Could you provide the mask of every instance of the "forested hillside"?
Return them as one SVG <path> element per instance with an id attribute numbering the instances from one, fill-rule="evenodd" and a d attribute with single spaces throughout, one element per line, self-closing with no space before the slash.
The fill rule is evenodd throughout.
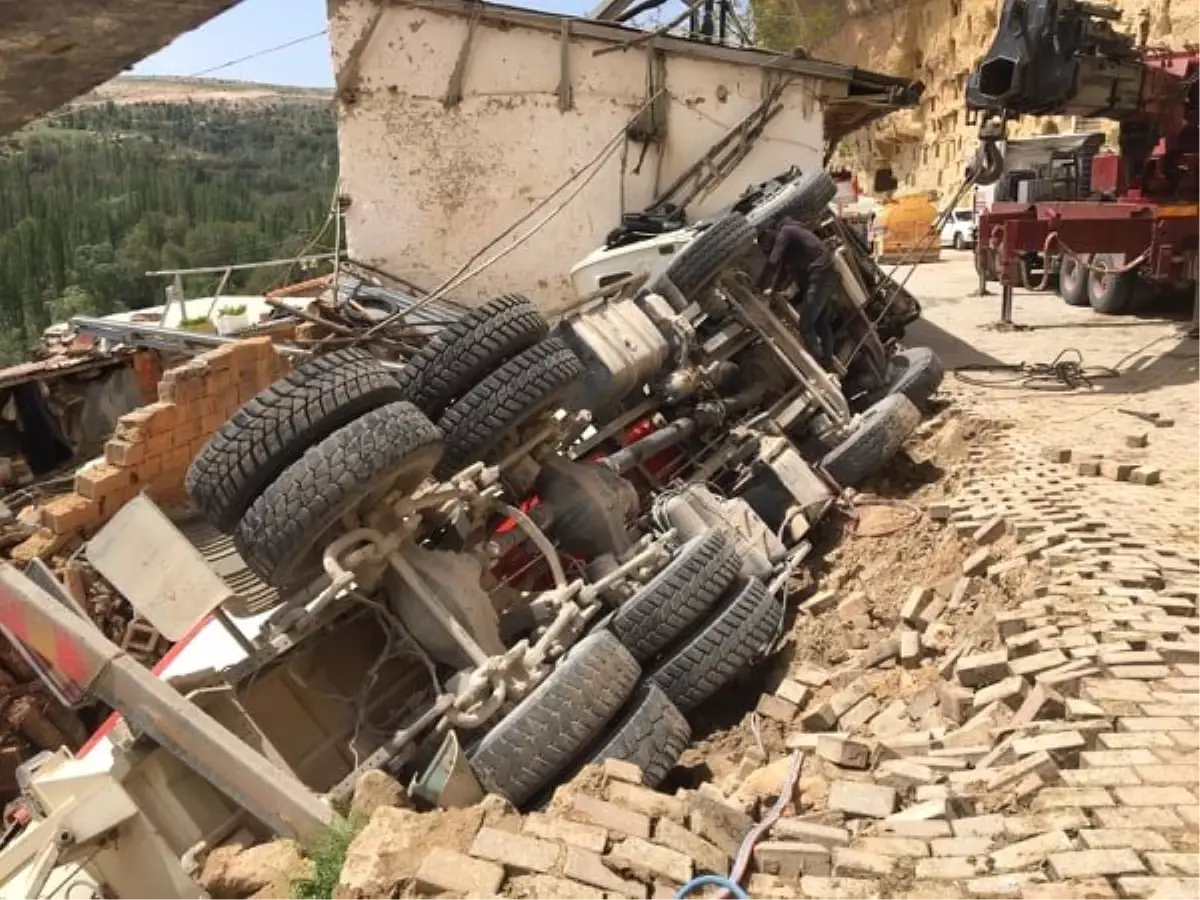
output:
<path id="1" fill-rule="evenodd" d="M 119 104 L 110 102 L 72 107 L 0 143 L 0 363 L 21 358 L 47 325 L 79 313 L 102 314 L 162 303 L 165 279 L 146 279 L 145 271 L 252 261 L 298 253 L 316 236 L 325 220 L 337 172 L 335 119 L 327 102 L 283 99 L 277 102 L 235 103 L 205 102 Z M 236 273 L 227 290 L 263 290 L 280 277 L 279 269 Z M 329 249 L 330 229 L 319 247 Z"/>

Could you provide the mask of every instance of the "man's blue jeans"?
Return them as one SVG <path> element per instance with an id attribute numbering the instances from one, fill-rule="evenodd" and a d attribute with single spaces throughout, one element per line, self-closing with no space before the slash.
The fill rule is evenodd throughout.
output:
<path id="1" fill-rule="evenodd" d="M 831 321 L 830 303 L 834 286 L 832 271 L 827 269 L 810 274 L 803 296 L 798 308 L 799 326 L 802 337 L 807 347 L 824 369 L 829 369 L 833 360 L 835 349 Z"/>

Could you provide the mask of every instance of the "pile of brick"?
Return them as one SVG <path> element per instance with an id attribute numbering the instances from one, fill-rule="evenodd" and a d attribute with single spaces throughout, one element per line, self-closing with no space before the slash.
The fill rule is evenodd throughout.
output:
<path id="1" fill-rule="evenodd" d="M 262 337 L 226 344 L 166 372 L 157 386 L 157 401 L 120 417 L 115 433 L 105 446 L 104 459 L 82 468 L 74 478 L 74 490 L 20 516 L 35 516 L 40 525 L 32 534 L 23 527 L 23 540 L 6 551 L 10 559 L 20 566 L 38 557 L 49 562 L 61 582 L 105 635 L 149 666 L 158 660 L 169 644 L 144 621 L 134 616 L 129 604 L 81 560 L 71 560 L 75 550 L 128 500 L 143 491 L 165 507 L 183 505 L 183 475 L 204 442 L 240 405 L 288 370 L 288 360 L 275 352 L 271 339 Z M 16 795 L 15 767 L 39 750 L 54 750 L 61 746 L 78 747 L 87 736 L 79 717 L 57 703 L 12 647 L 0 637 L 0 801 Z"/>
<path id="2" fill-rule="evenodd" d="M 873 695 L 873 680 L 857 665 L 832 672 L 797 664 L 775 694 L 759 702 L 759 712 L 792 728 L 786 743 L 821 760 L 812 770 L 829 788 L 798 820 L 783 820 L 754 855 L 760 871 L 776 875 L 772 883 L 760 878 L 754 896 L 1183 897 L 1200 892 L 1197 819 L 1200 628 L 1195 549 L 1177 552 L 1154 535 L 1137 535 L 1089 509 L 1086 490 L 1074 475 L 1036 464 L 980 475 L 955 499 L 928 508 L 966 543 L 962 572 L 939 590 L 917 584 L 901 603 L 899 634 L 862 654 L 869 665 L 936 667 L 936 680 L 904 702 Z M 946 648 L 936 629 L 971 590 L 971 578 L 1019 589 L 992 616 L 988 634 L 967 635 Z M 837 879 L 836 892 L 815 894 L 805 875 Z M 818 596 L 832 611 L 841 606 L 834 597 Z"/>
<path id="3" fill-rule="evenodd" d="M 98 528 L 131 498 L 144 491 L 162 506 L 184 505 L 183 478 L 190 463 L 209 436 L 223 424 L 237 408 L 288 370 L 288 360 L 276 352 L 269 336 L 228 343 L 166 372 L 158 386 L 158 401 L 120 417 L 113 437 L 106 443 L 103 460 L 81 468 L 75 478 L 74 490 L 45 504 L 40 510 L 42 529 L 11 551 L 14 561 L 24 561 L 56 552 L 69 542 Z"/>

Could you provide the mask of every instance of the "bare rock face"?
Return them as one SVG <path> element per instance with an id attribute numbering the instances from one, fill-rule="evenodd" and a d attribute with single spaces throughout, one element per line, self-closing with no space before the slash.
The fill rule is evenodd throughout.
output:
<path id="1" fill-rule="evenodd" d="M 477 807 L 423 814 L 390 806 L 379 806 L 371 815 L 369 822 L 350 844 L 334 896 L 342 898 L 363 898 L 395 896 L 398 889 L 416 875 L 421 863 L 430 850 L 439 847 L 466 853 L 482 822 L 483 812 Z"/>
<path id="2" fill-rule="evenodd" d="M 219 847 L 212 851 L 205 862 L 199 880 L 202 887 L 214 898 L 245 898 L 259 895 L 265 897 L 291 897 L 291 886 L 294 881 L 305 879 L 311 875 L 312 863 L 303 857 L 299 846 L 293 840 L 283 839 L 248 848 L 235 844 Z"/>
<path id="3" fill-rule="evenodd" d="M 361 775 L 356 784 L 350 807 L 351 818 L 358 816 L 367 819 L 379 808 L 384 807 L 408 808 L 409 804 L 406 792 L 397 780 L 385 772 L 377 770 L 370 770 Z"/>

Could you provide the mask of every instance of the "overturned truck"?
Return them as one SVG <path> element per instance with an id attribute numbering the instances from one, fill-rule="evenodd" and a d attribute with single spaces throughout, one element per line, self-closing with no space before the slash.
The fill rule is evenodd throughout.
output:
<path id="1" fill-rule="evenodd" d="M 41 878 L 87 851 L 90 877 L 118 895 L 177 894 L 190 883 L 186 867 L 240 826 L 312 839 L 347 802 L 361 773 L 379 767 L 404 778 L 417 802 L 455 805 L 495 793 L 528 807 L 586 763 L 612 757 L 635 762 L 653 785 L 663 780 L 690 739 L 688 713 L 769 651 L 784 625 L 786 586 L 811 549 L 806 536 L 840 492 L 882 468 L 910 434 L 942 376 L 934 355 L 896 344 L 919 307 L 882 274 L 826 208 L 833 183 L 818 172 L 781 178 L 749 208 L 698 224 L 662 270 L 549 324 L 524 298 L 508 294 L 463 315 L 393 374 L 363 350 L 346 349 L 307 359 L 237 412 L 205 446 L 187 473 L 188 496 L 211 530 L 226 532 L 259 587 L 254 610 L 213 574 L 186 521 L 173 524 L 144 496 L 128 503 L 88 545 L 89 558 L 149 620 L 186 637 L 157 678 L 129 661 L 15 569 L 4 572 L 3 621 L 50 659 L 64 639 L 78 643 L 91 663 L 67 673 L 123 711 L 126 721 L 76 760 L 62 754 L 33 760 L 22 774 L 33 822 L 0 856 L 6 878 Z M 805 219 L 837 247 L 837 361 L 833 374 L 819 368 L 798 339 L 791 303 L 756 292 L 750 274 L 764 263 L 755 233 L 782 215 Z M 112 811 L 88 832 L 68 826 L 97 803 Z M 155 855 L 156 865 L 129 866 L 132 846 Z M 139 843 L 110 841 L 122 829 L 141 836 Z"/>

